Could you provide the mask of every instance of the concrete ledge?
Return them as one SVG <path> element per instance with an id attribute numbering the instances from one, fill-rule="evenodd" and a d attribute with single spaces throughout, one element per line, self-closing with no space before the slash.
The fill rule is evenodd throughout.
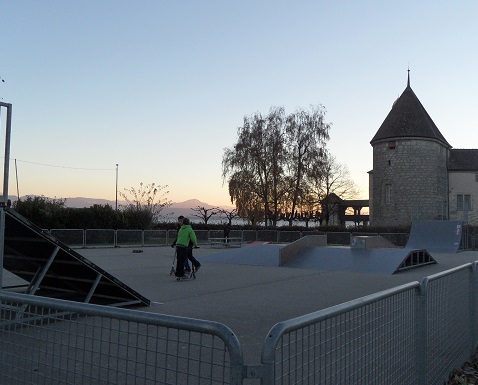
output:
<path id="1" fill-rule="evenodd" d="M 308 248 L 313 247 L 327 246 L 327 235 L 310 235 L 301 238 L 283 247 L 279 251 L 279 266 L 283 266 L 292 260 L 299 255 L 301 251 Z"/>

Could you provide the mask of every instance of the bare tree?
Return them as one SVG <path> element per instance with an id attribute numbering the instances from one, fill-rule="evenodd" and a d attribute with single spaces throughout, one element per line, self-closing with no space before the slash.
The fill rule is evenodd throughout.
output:
<path id="1" fill-rule="evenodd" d="M 228 224 L 231 226 L 232 225 L 232 221 L 233 219 L 239 217 L 237 208 L 230 210 L 223 209 L 219 209 L 219 213 L 223 214 L 226 218 L 228 220 Z"/>
<path id="2" fill-rule="evenodd" d="M 204 224 L 207 224 L 209 220 L 212 216 L 216 215 L 220 212 L 220 208 L 217 207 L 207 208 L 203 206 L 196 206 L 196 208 L 192 208 L 190 209 L 196 213 L 197 214 L 192 214 L 192 215 L 201 219 L 204 221 Z"/>
<path id="3" fill-rule="evenodd" d="M 131 227 L 133 224 L 139 228 L 151 228 L 154 221 L 158 218 L 162 211 L 164 209 L 171 206 L 172 202 L 165 197 L 170 191 L 163 191 L 168 187 L 167 185 L 163 186 L 152 183 L 145 186 L 141 181 L 139 189 L 132 187 L 122 192 L 118 191 L 121 197 L 126 201 L 126 205 L 123 206 L 123 211 Z"/>
<path id="4" fill-rule="evenodd" d="M 350 175 L 347 167 L 337 162 L 335 156 L 328 155 L 323 163 L 313 172 L 309 173 L 309 197 L 321 206 L 322 216 L 326 223 L 329 224 L 331 214 L 336 211 L 338 202 L 337 197 L 342 200 L 353 199 L 358 195 L 359 191 L 354 182 L 350 179 Z"/>

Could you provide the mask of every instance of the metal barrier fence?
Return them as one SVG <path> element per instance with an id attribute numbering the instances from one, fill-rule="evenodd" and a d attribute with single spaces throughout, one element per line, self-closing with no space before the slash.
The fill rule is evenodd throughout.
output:
<path id="1" fill-rule="evenodd" d="M 69 246 L 81 248 L 96 247 L 131 247 L 164 246 L 169 245 L 173 242 L 177 235 L 177 230 L 125 230 L 103 229 L 50 229 L 50 234 Z M 235 238 L 241 238 L 244 243 L 251 243 L 255 241 L 277 243 L 290 243 L 308 235 L 327 235 L 327 243 L 330 245 L 350 245 L 350 240 L 352 235 L 378 235 L 376 234 L 341 232 L 297 231 L 253 230 L 231 230 L 229 236 Z M 216 238 L 224 236 L 222 230 L 195 230 L 199 244 L 207 244 L 210 238 Z M 405 246 L 408 239 L 408 234 L 404 233 L 381 233 L 379 235 L 387 239 L 397 246 Z"/>
<path id="2" fill-rule="evenodd" d="M 271 330 L 263 348 L 262 359 L 267 384 L 381 384 L 419 384 L 416 380 L 417 361 L 415 344 L 417 331 L 416 326 L 415 292 L 419 287 L 419 283 L 415 282 L 291 320 L 279 323 Z"/>
<path id="3" fill-rule="evenodd" d="M 387 384 L 391 385 L 426 384 L 432 385 L 444 383 L 453 369 L 462 365 L 473 353 L 477 345 L 477 273 L 477 261 L 424 279 L 422 283 L 414 282 L 277 324 L 269 333 L 262 352 L 263 384 Z"/>
<path id="4" fill-rule="evenodd" d="M 220 323 L 93 305 L 4 292 L 0 292 L 1 321 L 0 326 L 0 383 L 9 385 L 20 384 L 213 384 L 242 384 L 243 355 L 239 342 L 230 329 Z"/>
<path id="5" fill-rule="evenodd" d="M 106 383 L 123 384 L 243 384 L 244 378 L 260 380 L 262 385 L 283 384 L 348 384 L 406 385 L 413 384 L 433 385 L 445 383 L 452 369 L 462 365 L 475 351 L 478 336 L 477 261 L 423 279 L 421 283 L 413 282 L 277 324 L 270 330 L 264 343 L 260 365 L 244 365 L 241 346 L 233 332 L 226 326 L 219 323 L 45 298 L 0 291 L 0 384 L 77 383 L 100 384 Z"/>

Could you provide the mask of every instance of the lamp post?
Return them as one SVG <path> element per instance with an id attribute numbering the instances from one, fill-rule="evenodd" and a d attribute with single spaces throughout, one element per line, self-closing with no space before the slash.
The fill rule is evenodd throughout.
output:
<path id="1" fill-rule="evenodd" d="M 116 204 L 115 208 L 117 212 L 118 209 L 118 164 L 116 164 Z"/>
<path id="2" fill-rule="evenodd" d="M 8 206 L 8 190 L 9 168 L 10 148 L 10 144 L 12 113 L 12 104 L 0 102 L 0 109 L 5 108 L 7 109 L 6 124 L 6 128 L 5 147 L 4 170 L 3 197 L 0 202 L 0 205 L 3 206 L 0 212 L 0 289 L 3 288 L 3 269 L 4 253 L 5 231 L 5 206 Z"/>

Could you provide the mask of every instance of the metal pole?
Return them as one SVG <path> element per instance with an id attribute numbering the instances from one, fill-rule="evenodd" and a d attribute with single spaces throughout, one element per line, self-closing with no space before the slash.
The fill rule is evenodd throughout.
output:
<path id="1" fill-rule="evenodd" d="M 7 103 L 0 102 L 0 107 L 2 106 L 7 108 L 6 129 L 5 146 L 4 169 L 3 193 L 3 203 L 6 204 L 8 197 L 8 188 L 9 170 L 10 148 L 11 125 L 12 105 Z"/>
<path id="2" fill-rule="evenodd" d="M 118 164 L 116 164 L 116 206 L 115 208 L 117 212 L 118 209 Z"/>
<path id="3" fill-rule="evenodd" d="M 17 159 L 15 159 L 15 166 L 16 180 L 17 194 L 17 198 L 19 202 L 20 200 L 19 189 L 18 178 L 17 163 Z"/>
<path id="4" fill-rule="evenodd" d="M 11 122 L 11 115 L 12 105 L 6 103 L 0 102 L 0 108 L 5 107 L 7 108 L 6 127 L 5 149 L 4 168 L 4 183 L 3 198 L 3 202 L 0 202 L 3 206 L 0 210 L 0 289 L 3 288 L 3 271 L 4 253 L 5 231 L 5 207 L 7 203 L 8 199 L 8 188 L 9 168 L 10 146 Z"/>

